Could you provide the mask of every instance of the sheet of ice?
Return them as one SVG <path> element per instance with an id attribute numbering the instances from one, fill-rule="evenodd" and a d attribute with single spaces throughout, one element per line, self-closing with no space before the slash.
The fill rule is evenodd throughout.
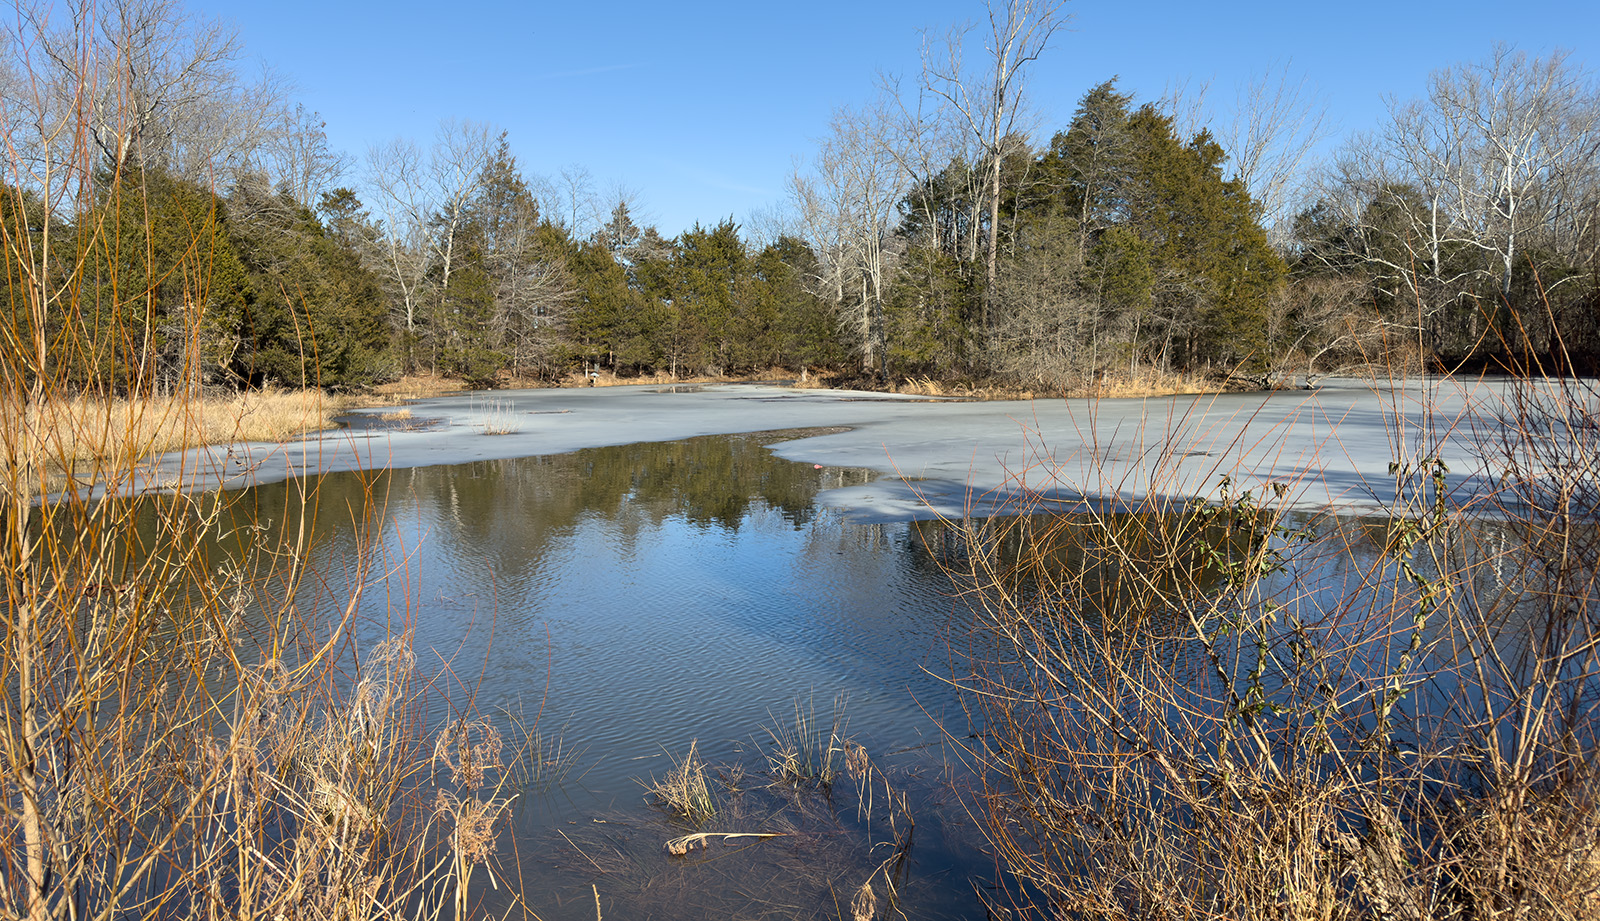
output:
<path id="1" fill-rule="evenodd" d="M 653 386 L 507 391 L 432 398 L 410 404 L 413 430 L 357 429 L 321 433 L 290 444 L 245 444 L 167 455 L 151 472 L 147 485 L 241 486 L 322 471 L 409 467 L 568 452 L 582 448 L 752 431 L 845 426 L 847 431 L 777 443 L 776 454 L 803 463 L 876 468 L 886 474 L 873 484 L 826 492 L 820 500 L 866 519 L 894 519 L 985 510 L 1019 488 L 1066 503 L 1082 498 L 1209 495 L 1225 474 L 1245 489 L 1281 482 L 1297 507 L 1379 512 L 1392 508 L 1397 496 L 1390 465 L 1438 455 L 1450 465 L 1452 490 L 1459 496 L 1477 487 L 1482 471 L 1472 449 L 1472 422 L 1494 411 L 1498 387 L 1434 380 L 1387 385 L 1351 380 L 1330 381 L 1318 390 L 1091 401 L 963 402 L 838 390 L 797 390 L 775 385 L 731 384 L 668 388 Z"/>

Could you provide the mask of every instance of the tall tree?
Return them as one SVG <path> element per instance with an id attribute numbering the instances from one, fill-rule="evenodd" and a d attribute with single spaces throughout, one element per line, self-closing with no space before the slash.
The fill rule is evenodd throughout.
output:
<path id="1" fill-rule="evenodd" d="M 673 274 L 674 286 L 671 308 L 680 331 L 679 338 L 682 358 L 698 370 L 714 374 L 726 373 L 741 355 L 734 341 L 743 334 L 740 297 L 746 272 L 746 259 L 736 226 L 730 217 L 708 229 L 698 224 L 679 236 Z"/>
<path id="2" fill-rule="evenodd" d="M 103 332 L 95 337 L 95 350 L 72 355 L 75 384 L 121 392 L 197 392 L 201 385 L 234 383 L 233 367 L 243 342 L 243 323 L 250 294 L 247 274 L 227 227 L 227 206 L 210 191 L 152 168 L 102 179 L 94 211 L 79 218 L 103 230 L 87 238 L 88 252 L 81 257 L 85 302 L 80 308 L 87 321 Z"/>
<path id="3" fill-rule="evenodd" d="M 829 298 L 846 312 L 846 328 L 852 330 L 864 371 L 876 377 L 886 376 L 884 305 L 891 274 L 890 235 L 896 225 L 898 206 L 907 191 L 909 176 L 904 161 L 891 148 L 893 122 L 886 102 L 881 98 L 872 106 L 861 111 L 835 110 L 829 135 L 821 143 L 811 176 L 795 173 L 790 185 L 805 233 L 819 258 L 819 285 Z"/>
<path id="4" fill-rule="evenodd" d="M 563 310 L 569 289 L 562 247 L 540 232 L 542 220 L 538 204 L 519 170 L 504 133 L 479 178 L 477 193 L 470 206 L 471 218 L 482 234 L 481 256 L 492 290 L 494 306 L 490 327 L 492 344 L 506 355 L 514 378 L 530 373 L 541 376 L 553 371 Z"/>
<path id="5" fill-rule="evenodd" d="M 1003 161 L 1009 152 L 1007 140 L 1022 136 L 1027 68 L 1044 53 L 1056 31 L 1068 21 L 1059 0 L 991 0 L 987 4 L 986 65 L 976 78 L 963 73 L 962 52 L 971 26 L 955 28 L 937 50 L 925 41 L 923 55 L 923 84 L 958 111 L 969 132 L 980 141 L 985 157 L 988 233 L 985 266 L 985 306 L 991 305 L 998 271 L 1000 210 Z M 987 315 L 980 321 L 987 326 Z"/>
<path id="6" fill-rule="evenodd" d="M 461 254 L 461 235 L 468 221 L 471 204 L 495 146 L 488 127 L 468 122 L 444 121 L 426 153 L 413 142 L 399 140 L 369 150 L 365 173 L 383 230 L 383 262 L 386 278 L 395 287 L 396 327 L 401 338 L 407 371 L 435 367 L 438 356 L 440 326 L 446 314 L 444 299 Z"/>
<path id="7" fill-rule="evenodd" d="M 1439 70 L 1430 77 L 1425 98 L 1391 103 L 1389 123 L 1378 132 L 1353 139 L 1343 150 L 1321 202 L 1348 231 L 1327 239 L 1355 244 L 1351 251 L 1394 291 L 1409 294 L 1433 348 L 1456 356 L 1514 341 L 1547 314 L 1546 297 L 1565 287 L 1589 285 L 1596 258 L 1592 242 L 1600 206 L 1600 93 L 1593 78 L 1560 51 L 1538 59 L 1505 46 L 1497 46 L 1486 60 Z M 1536 272 L 1541 282 L 1519 291 L 1519 280 Z"/>
<path id="8" fill-rule="evenodd" d="M 351 196 L 334 209 L 347 228 L 342 232 L 330 231 L 288 190 L 274 191 L 270 177 L 262 174 L 253 181 L 245 176 L 230 195 L 228 228 L 250 282 L 241 348 L 233 364 L 241 382 L 349 389 L 378 382 L 393 374 L 386 305 L 379 279 L 363 265 L 357 246 L 365 239 L 354 227 L 361 204 Z"/>

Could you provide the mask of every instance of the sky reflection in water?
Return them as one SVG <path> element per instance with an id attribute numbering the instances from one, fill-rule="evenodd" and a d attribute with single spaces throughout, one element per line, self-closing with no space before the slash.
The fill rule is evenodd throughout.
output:
<path id="1" fill-rule="evenodd" d="M 366 597 L 360 644 L 368 649 L 398 625 L 410 622 L 422 670 L 452 676 L 455 702 L 474 693 L 478 710 L 518 712 L 581 753 L 572 781 L 520 805 L 516 828 L 524 867 L 557 902 L 587 894 L 591 877 L 561 869 L 584 862 L 577 849 L 629 850 L 619 842 L 567 845 L 552 829 L 578 835 L 595 827 L 661 822 L 647 807 L 640 780 L 663 775 L 694 739 L 706 760 L 759 772 L 766 727 L 791 719 L 797 699 L 827 713 L 838 695 L 847 699 L 848 730 L 888 770 L 916 778 L 919 798 L 934 790 L 942 773 L 940 719 L 964 732 L 965 721 L 946 684 L 945 639 L 957 603 L 926 545 L 951 539 L 938 523 L 853 524 L 812 502 L 819 489 L 869 482 L 876 474 L 855 468 L 822 468 L 775 459 L 763 446 L 783 436 L 766 433 L 583 450 L 573 454 L 391 471 L 371 481 L 385 503 L 383 557 Z M 950 849 L 930 812 L 913 872 L 944 874 L 938 883 L 920 884 L 922 911 L 960 914 L 975 907 L 965 872 L 952 872 Z M 356 476 L 336 473 L 320 481 L 320 506 L 336 529 L 319 556 L 336 562 L 351 551 L 350 527 L 337 528 L 337 511 L 360 503 Z M 864 825 L 849 833 L 851 847 L 827 846 L 834 860 L 876 863 Z M 658 859 L 659 828 L 635 840 L 629 866 Z M 288 501 L 281 484 L 256 491 L 262 514 Z M 748 889 L 743 872 L 711 888 Z M 693 873 L 687 867 L 665 864 L 640 873 Z M 438 699 L 433 720 L 450 719 L 449 702 Z M 565 917 L 555 906 L 534 905 L 546 917 Z M 337 578 L 327 588 L 331 605 L 340 591 Z M 826 819 L 855 826 L 854 814 Z M 706 888 L 684 878 L 687 893 Z"/>

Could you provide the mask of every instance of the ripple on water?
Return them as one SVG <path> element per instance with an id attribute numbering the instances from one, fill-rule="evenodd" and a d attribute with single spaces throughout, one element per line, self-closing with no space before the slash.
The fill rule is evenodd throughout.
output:
<path id="1" fill-rule="evenodd" d="M 440 720 L 469 692 L 480 709 L 505 707 L 538 716 L 545 731 L 561 731 L 569 747 L 583 750 L 582 777 L 554 802 L 531 808 L 521 833 L 540 835 L 550 825 L 644 807 L 639 779 L 661 775 L 694 739 L 707 759 L 762 764 L 753 748 L 766 737 L 763 727 L 792 720 L 797 700 L 828 714 L 836 696 L 846 697 L 849 731 L 876 752 L 917 750 L 940 737 L 935 717 L 956 713 L 946 685 L 939 680 L 943 634 L 954 610 L 946 580 L 922 545 L 926 524 L 851 524 L 813 502 L 819 489 L 869 479 L 872 473 L 782 462 L 751 436 L 591 450 L 570 455 L 396 471 L 387 475 L 386 576 L 367 590 L 372 622 L 410 622 L 421 665 L 457 688 L 454 702 L 438 700 Z M 373 627 L 362 642 L 374 642 L 383 630 Z M 343 488 L 330 476 L 327 495 Z"/>

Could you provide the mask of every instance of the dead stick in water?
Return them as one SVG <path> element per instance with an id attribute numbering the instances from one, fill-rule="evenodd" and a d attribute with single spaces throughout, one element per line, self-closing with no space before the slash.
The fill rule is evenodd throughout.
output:
<path id="1" fill-rule="evenodd" d="M 675 838 L 666 842 L 666 847 L 669 853 L 675 856 L 682 856 L 687 854 L 689 850 L 697 846 L 705 846 L 712 837 L 721 838 L 726 843 L 729 839 L 744 838 L 766 839 L 789 836 L 784 833 L 716 833 L 696 833 Z"/>

